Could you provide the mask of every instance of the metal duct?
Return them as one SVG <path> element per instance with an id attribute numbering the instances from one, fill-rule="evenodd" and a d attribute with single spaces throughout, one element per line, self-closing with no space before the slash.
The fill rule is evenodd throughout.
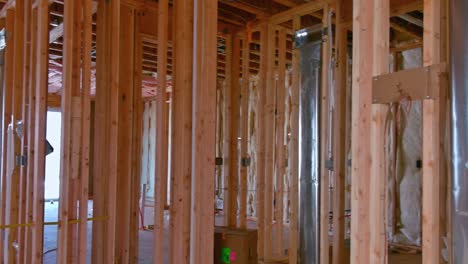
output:
<path id="1" fill-rule="evenodd" d="M 452 186 L 452 199 L 453 203 L 452 208 L 452 252 L 453 264 L 464 264 L 468 263 L 468 54 L 467 50 L 468 44 L 468 16 L 465 14 L 468 9 L 468 0 L 451 0 L 450 33 L 451 83 L 452 81 L 451 104 L 452 126 Z"/>
<path id="2" fill-rule="evenodd" d="M 320 120 L 320 61 L 321 47 L 320 34 L 318 34 L 319 38 L 300 47 L 301 84 L 300 82 L 299 127 L 299 163 L 300 169 L 299 192 L 299 259 L 298 263 L 305 264 L 319 264 L 319 200 L 320 146 L 319 142 Z M 301 33 L 303 37 L 305 33 Z"/>

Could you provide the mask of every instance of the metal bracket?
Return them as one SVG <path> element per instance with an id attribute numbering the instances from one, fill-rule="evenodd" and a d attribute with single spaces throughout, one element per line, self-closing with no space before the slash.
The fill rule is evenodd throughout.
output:
<path id="1" fill-rule="evenodd" d="M 251 162 L 251 161 L 250 157 L 245 157 L 241 159 L 241 164 L 243 167 L 247 167 L 250 166 Z"/>
<path id="2" fill-rule="evenodd" d="M 326 160 L 325 164 L 326 168 L 330 171 L 333 171 L 334 169 L 334 163 L 333 158 L 329 158 L 331 159 Z"/>
<path id="3" fill-rule="evenodd" d="M 15 165 L 18 166 L 26 166 L 27 164 L 27 157 L 22 155 L 17 155 L 15 158 Z"/>

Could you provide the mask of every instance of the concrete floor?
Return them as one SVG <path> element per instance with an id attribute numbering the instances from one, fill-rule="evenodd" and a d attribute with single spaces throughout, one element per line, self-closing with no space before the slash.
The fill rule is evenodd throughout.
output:
<path id="1" fill-rule="evenodd" d="M 57 226 L 45 226 L 44 231 L 44 250 L 45 254 L 44 259 L 44 264 L 52 264 L 56 263 L 57 234 Z M 153 249 L 153 232 L 150 230 L 139 230 L 139 264 L 153 264 L 153 259 L 152 255 Z M 397 254 L 391 253 L 389 256 L 389 264 L 422 264 L 421 255 L 413 255 Z M 57 221 L 58 207 L 58 202 L 51 203 L 47 202 L 45 206 L 45 221 Z M 90 254 L 92 227 L 92 223 L 88 222 L 88 263 L 91 263 L 90 258 Z M 164 227 L 165 233 L 165 237 L 168 238 L 169 222 L 169 218 L 166 214 Z M 284 243 L 286 249 L 288 244 L 288 229 L 285 227 Z M 248 221 L 247 225 L 249 229 L 253 229 L 257 227 L 255 221 Z M 222 225 L 222 216 L 218 215 L 215 220 L 216 225 Z M 165 239 L 164 252 L 169 252 L 168 239 Z M 92 201 L 89 204 L 89 217 L 92 217 Z M 168 263 L 168 254 L 166 254 L 164 258 L 164 263 Z M 273 236 L 275 236 L 275 226 L 273 226 Z M 349 249 L 347 253 L 349 256 Z"/>

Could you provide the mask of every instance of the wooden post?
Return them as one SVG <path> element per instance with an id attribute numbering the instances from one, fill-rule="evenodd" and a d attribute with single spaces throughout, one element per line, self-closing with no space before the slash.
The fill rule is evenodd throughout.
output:
<path id="1" fill-rule="evenodd" d="M 217 39 L 217 32 L 218 0 L 194 0 L 194 32 L 193 85 L 194 96 L 193 101 L 193 129 L 192 136 L 193 140 L 192 151 L 192 184 L 191 218 L 190 263 L 195 264 L 208 264 L 213 263 L 214 255 L 214 205 L 215 147 L 215 128 L 216 118 L 214 110 L 216 106 Z M 233 77 L 238 81 L 239 75 Z"/>
<path id="2" fill-rule="evenodd" d="M 138 259 L 139 245 L 139 230 L 140 216 L 139 211 L 140 207 L 139 203 L 140 199 L 141 176 L 142 157 L 141 159 L 142 147 L 143 123 L 143 117 L 144 107 L 141 93 L 142 85 L 142 57 L 143 59 L 142 50 L 142 39 L 138 34 L 140 27 L 136 22 L 134 31 L 136 35 L 134 57 L 134 83 L 133 87 L 134 91 L 133 102 L 134 107 L 133 116 L 133 127 L 134 133 L 133 140 L 133 157 L 131 186 L 132 184 L 131 207 L 130 240 L 130 250 L 129 254 L 130 258 L 130 263 Z M 144 201 L 143 196 L 141 201 Z"/>
<path id="3" fill-rule="evenodd" d="M 167 94 L 166 90 L 167 84 L 167 61 L 168 39 L 168 13 L 169 5 L 168 0 L 163 0 L 158 2 L 158 50 L 157 48 L 158 56 L 157 70 L 158 86 L 159 90 L 157 95 L 156 128 L 156 156 L 155 191 L 154 195 L 155 203 L 154 211 L 155 215 L 154 226 L 154 264 L 163 263 L 164 250 L 163 246 L 164 242 L 164 209 L 167 199 L 164 187 L 167 191 L 168 159 L 168 113 Z"/>
<path id="4" fill-rule="evenodd" d="M 192 146 L 192 89 L 193 39 L 193 0 L 177 1 L 174 4 L 174 26 L 177 30 L 174 31 L 174 42 L 173 46 L 174 56 L 173 60 L 176 70 L 173 74 L 173 135 L 171 164 L 172 192 L 170 224 L 170 263 L 175 264 L 187 264 L 190 260 L 190 213 L 191 186 L 192 162 L 190 146 Z M 200 245 L 207 246 L 200 243 Z"/>
<path id="5" fill-rule="evenodd" d="M 299 149 L 298 139 L 299 135 L 299 98 L 300 54 L 299 50 L 295 49 L 294 48 L 292 56 L 292 74 L 291 97 L 291 129 L 289 158 L 290 174 L 290 189 L 289 193 L 290 207 L 290 233 L 289 241 L 290 239 L 289 254 L 289 263 L 297 263 L 298 255 L 297 257 L 298 249 L 298 192 L 299 170 L 299 161 L 298 157 Z M 293 21 L 293 31 L 295 32 L 301 28 L 301 16 L 294 16 Z"/>
<path id="6" fill-rule="evenodd" d="M 372 66 L 373 60 L 372 55 L 373 45 L 373 22 L 374 12 L 373 5 L 374 1 L 370 0 L 357 0 L 354 2 L 353 19 L 353 60 L 352 119 L 352 143 L 351 147 L 352 157 L 352 176 L 351 205 L 353 216 L 351 222 L 351 257 L 351 264 L 369 264 L 370 249 L 369 210 L 369 204 L 370 162 L 371 158 L 370 153 L 370 131 L 372 87 Z"/>
<path id="7" fill-rule="evenodd" d="M 264 24 L 260 25 L 260 48 L 261 46 L 259 81 L 257 99 L 258 97 L 257 106 L 257 121 L 256 125 L 257 137 L 256 160 L 257 162 L 256 166 L 257 170 L 256 171 L 257 211 L 257 228 L 258 232 L 257 251 L 259 261 L 264 260 L 265 256 L 264 252 L 265 218 L 265 149 L 265 112 L 266 112 L 264 108 L 267 85 L 266 79 L 267 75 L 268 45 L 269 38 L 268 37 L 268 24 Z"/>
<path id="8" fill-rule="evenodd" d="M 230 83 L 231 94 L 230 98 L 231 100 L 230 107 L 231 105 L 230 119 L 231 123 L 229 132 L 225 132 L 230 134 L 230 148 L 229 169 L 230 167 L 228 178 L 229 185 L 228 196 L 229 199 L 227 211 L 228 217 L 228 226 L 232 228 L 237 228 L 237 215 L 238 203 L 237 203 L 239 184 L 239 151 L 238 147 L 239 139 L 238 141 L 239 133 L 239 86 L 240 64 L 240 38 L 238 34 L 234 34 L 232 37 L 231 70 Z"/>
<path id="9" fill-rule="evenodd" d="M 381 264 L 388 263 L 387 226 L 388 204 L 386 199 L 387 195 L 387 168 L 385 164 L 387 164 L 384 145 L 385 145 L 385 122 L 389 108 L 387 104 L 372 104 L 371 109 L 371 126 L 370 143 L 371 159 L 369 208 L 370 234 L 370 263 Z M 374 2 L 373 12 L 374 14 L 373 21 L 373 76 L 389 73 L 390 35 L 390 0 Z"/>
<path id="10" fill-rule="evenodd" d="M 117 204 L 119 195 L 127 197 L 128 194 L 121 194 L 117 195 L 117 191 L 121 191 L 120 186 L 125 183 L 129 184 L 127 171 L 120 173 L 119 156 L 120 147 L 119 128 L 121 120 L 119 116 L 120 111 L 121 59 L 121 48 L 127 48 L 121 42 L 121 5 L 119 0 L 110 2 L 102 0 L 98 1 L 98 9 L 97 42 L 97 52 L 98 56 L 97 63 L 97 72 L 95 108 L 95 150 L 94 181 L 93 188 L 95 188 L 94 195 L 93 209 L 95 217 L 106 217 L 106 222 L 93 221 L 93 262 L 100 263 L 111 263 L 123 261 L 127 253 L 119 254 L 116 250 L 118 245 L 121 250 L 122 245 L 117 243 L 117 239 L 128 238 L 128 229 L 119 233 L 118 221 L 124 221 L 128 224 L 128 219 L 116 219 L 120 217 L 117 213 Z M 128 203 L 124 203 L 125 210 L 128 214 Z M 133 60 L 127 59 L 125 63 L 133 64 Z M 119 175 L 124 175 L 122 181 L 124 182 L 119 182 Z M 128 105 L 124 105 L 122 109 L 127 109 Z M 122 148 L 122 152 L 131 150 Z M 124 23 L 133 23 L 131 20 Z"/>
<path id="11" fill-rule="evenodd" d="M 323 38 L 322 43 L 321 79 L 320 114 L 320 134 L 319 138 L 321 138 L 320 147 L 320 174 L 319 178 L 320 200 L 320 229 L 319 233 L 320 239 L 319 245 L 320 251 L 320 262 L 324 264 L 329 264 L 329 249 L 330 245 L 329 236 L 329 211 L 330 207 L 329 202 L 330 170 L 327 165 L 330 156 L 329 147 L 332 142 L 329 133 L 330 129 L 329 100 L 329 88 L 330 50 L 331 45 L 330 41 L 331 37 L 326 33 Z M 328 18 L 329 12 L 329 5 L 325 4 L 323 9 L 322 26 L 325 32 L 327 31 L 329 26 Z"/>
<path id="12" fill-rule="evenodd" d="M 443 121 L 446 114 L 446 102 L 447 92 L 443 89 L 439 87 L 435 94 L 439 95 L 434 99 L 430 98 L 423 100 L 423 165 L 422 172 L 423 176 L 422 185 L 422 241 L 423 263 L 441 263 L 441 240 L 442 238 L 441 215 L 447 212 L 441 210 L 441 198 L 445 201 L 445 197 L 441 197 L 441 186 L 445 180 L 446 175 L 444 169 L 444 142 L 445 122 Z M 424 1 L 424 6 L 423 65 L 428 66 L 441 63 L 441 11 L 442 5 L 440 0 Z"/>
<path id="13" fill-rule="evenodd" d="M 133 174 L 132 163 L 133 156 L 138 154 L 133 152 L 133 141 L 134 133 L 133 129 L 134 107 L 134 75 L 129 73 L 134 73 L 135 28 L 135 8 L 126 4 L 121 4 L 119 14 L 120 31 L 119 38 L 120 44 L 118 56 L 119 56 L 119 75 L 118 96 L 119 100 L 118 105 L 118 153 L 117 178 L 116 211 L 116 225 L 114 230 L 116 239 L 116 261 L 120 263 L 130 263 L 133 261 L 130 257 L 130 243 L 135 242 L 130 238 L 131 229 L 136 227 L 131 225 L 132 218 L 137 216 L 131 215 L 133 197 L 132 178 L 138 176 Z M 141 94 L 138 90 L 137 95 Z"/>
<path id="14" fill-rule="evenodd" d="M 345 182 L 347 158 L 346 147 L 346 117 L 347 89 L 346 85 L 347 77 L 347 29 L 342 25 L 341 16 L 341 12 L 342 1 L 338 1 L 336 20 L 337 18 L 335 44 L 337 61 L 335 69 L 336 74 L 335 87 L 335 112 L 333 136 L 334 148 L 334 180 L 333 203 L 333 247 L 332 264 L 345 264 Z"/>
<path id="15" fill-rule="evenodd" d="M 31 0 L 25 0 L 24 9 L 19 11 L 24 13 L 24 43 L 23 71 L 22 103 L 21 118 L 23 125 L 23 131 L 21 139 L 21 156 L 27 157 L 28 137 L 30 132 L 29 117 L 29 97 L 30 99 L 29 90 L 30 55 L 31 45 L 31 17 L 32 5 Z M 26 164 L 20 166 L 20 184 L 19 223 L 27 223 L 27 187 L 29 180 L 27 176 L 27 171 L 28 165 L 26 161 Z M 30 228 L 26 227 L 19 228 L 18 243 L 18 263 L 24 263 L 26 255 L 26 232 Z"/>
<path id="16" fill-rule="evenodd" d="M 274 132 L 275 108 L 275 96 L 274 92 L 275 82 L 275 75 L 274 70 L 275 62 L 276 30 L 272 24 L 268 24 L 267 31 L 268 29 L 268 45 L 266 45 L 266 65 L 267 69 L 266 76 L 266 82 L 265 93 L 264 116 L 265 157 L 265 189 L 264 212 L 264 225 L 265 231 L 263 239 L 264 239 L 264 258 L 268 258 L 272 257 L 272 236 L 273 214 L 273 199 L 274 161 L 274 154 L 275 136 Z"/>
<path id="17" fill-rule="evenodd" d="M 232 88 L 231 90 L 232 68 L 233 53 L 232 50 L 233 45 L 232 43 L 233 39 L 231 34 L 227 34 L 225 40 L 225 62 L 226 60 L 225 69 L 225 78 L 223 88 L 223 125 L 222 132 L 223 138 L 222 159 L 223 157 L 222 174 L 223 179 L 222 183 L 223 193 L 224 194 L 223 199 L 224 225 L 227 226 L 229 225 L 229 204 L 230 200 L 229 197 L 230 193 L 227 188 L 230 188 L 228 180 L 229 179 L 231 162 L 230 163 L 230 159 L 231 151 L 230 153 L 231 143 L 231 113 L 232 109 L 231 104 Z"/>
<path id="18" fill-rule="evenodd" d="M 286 88 L 285 82 L 286 66 L 286 28 L 281 28 L 278 33 L 278 78 L 276 92 L 276 151 L 276 160 L 275 164 L 276 168 L 276 194 L 275 213 L 276 227 L 275 246 L 276 250 L 275 253 L 280 256 L 284 255 L 283 237 L 284 233 L 283 213 L 284 207 L 284 176 L 286 167 L 285 148 L 285 106 L 286 102 L 285 98 Z"/>
<path id="19" fill-rule="evenodd" d="M 247 30 L 244 35 L 242 53 L 242 75 L 241 98 L 241 142 L 240 155 L 242 160 L 240 170 L 239 209 L 239 226 L 242 230 L 247 228 L 247 220 L 246 216 L 247 212 L 247 179 L 248 159 L 249 161 L 248 152 L 248 145 L 249 127 L 248 129 L 249 121 L 249 101 L 250 91 L 249 87 L 250 83 L 249 76 L 250 43 L 249 41 L 251 33 Z"/>
<path id="20" fill-rule="evenodd" d="M 35 94 L 36 95 L 35 112 L 35 117 L 34 148 L 35 152 L 34 159 L 34 180 L 33 189 L 34 193 L 33 206 L 33 221 L 35 224 L 32 228 L 32 263 L 42 263 L 43 259 L 43 238 L 44 206 L 44 181 L 45 177 L 46 133 L 47 102 L 48 84 L 48 74 L 49 20 L 49 6 L 47 0 L 41 0 L 38 2 L 37 17 L 37 46 Z"/>
<path id="21" fill-rule="evenodd" d="M 27 195 L 26 210 L 26 222 L 29 223 L 33 222 L 33 212 L 34 204 L 33 206 L 34 190 L 34 161 L 35 151 L 34 147 L 35 133 L 35 126 L 36 122 L 35 117 L 35 112 L 36 98 L 35 94 L 36 82 L 37 60 L 37 48 L 38 42 L 37 38 L 38 24 L 37 20 L 38 16 L 37 12 L 37 8 L 33 8 L 31 15 L 31 28 L 30 59 L 29 82 L 28 93 L 29 93 L 28 104 L 29 104 L 28 111 L 28 126 L 29 132 L 27 142 L 28 140 L 27 157 L 28 161 L 27 170 L 27 184 L 26 191 Z M 28 228 L 25 235 L 26 246 L 25 255 L 25 263 L 32 263 L 32 228 Z"/>
<path id="22" fill-rule="evenodd" d="M 75 36 L 75 24 L 74 19 L 79 19 L 75 16 L 76 2 L 66 2 L 64 5 L 64 22 L 63 67 L 61 105 L 62 115 L 61 148 L 60 175 L 60 193 L 59 216 L 60 223 L 58 227 L 58 239 L 57 262 L 65 262 L 76 263 L 73 247 L 74 243 L 73 227 L 67 223 L 77 213 L 73 206 L 74 176 L 72 164 L 73 148 L 76 144 L 72 138 L 74 135 L 74 123 L 72 119 L 76 109 L 73 105 L 73 97 L 76 83 L 76 79 L 79 74 L 76 67 L 77 54 L 74 48 Z"/>
<path id="23" fill-rule="evenodd" d="M 123 261 L 120 259 L 116 259 L 116 255 L 115 251 L 116 245 L 117 221 L 117 206 L 118 174 L 118 167 L 119 162 L 118 158 L 119 126 L 119 106 L 120 70 L 120 58 L 121 46 L 120 42 L 121 34 L 121 1 L 117 0 L 112 2 L 104 1 L 108 9 L 109 22 L 107 31 L 110 31 L 109 36 L 108 48 L 110 49 L 109 54 L 109 64 L 107 64 L 109 68 L 109 79 L 110 83 L 106 90 L 110 93 L 108 94 L 109 112 L 109 117 L 107 121 L 109 122 L 109 144 L 106 149 L 109 156 L 107 167 L 108 178 L 107 185 L 106 209 L 107 213 L 107 223 L 104 253 L 105 251 L 104 263 L 113 263 L 117 261 Z"/>
<path id="24" fill-rule="evenodd" d="M 89 182 L 90 135 L 90 118 L 91 104 L 90 100 L 91 80 L 91 63 L 92 29 L 92 18 L 93 14 L 92 9 L 92 0 L 82 0 L 83 16 L 83 41 L 82 72 L 82 103 L 81 101 L 82 109 L 81 130 L 82 140 L 81 145 L 82 151 L 80 163 L 81 171 L 80 179 L 79 216 L 78 253 L 78 263 L 85 263 L 87 255 L 87 238 L 88 224 L 87 220 L 88 212 L 88 200 L 89 192 L 88 188 Z"/>
<path id="25" fill-rule="evenodd" d="M 107 157 L 105 148 L 108 138 L 105 134 L 107 128 L 106 124 L 107 112 L 106 106 L 107 104 L 107 97 L 104 88 L 98 89 L 104 87 L 108 78 L 108 72 L 105 71 L 106 62 L 109 50 L 106 46 L 108 32 L 106 29 L 108 23 L 106 5 L 105 0 L 98 1 L 96 33 L 96 53 L 101 55 L 97 56 L 96 67 L 96 87 L 94 119 L 94 138 L 93 193 L 93 216 L 103 216 L 106 214 L 104 205 L 106 193 L 107 177 L 98 177 L 101 175 L 107 175 L 106 170 L 104 165 L 107 161 Z M 106 222 L 96 221 L 92 223 L 92 263 L 103 263 L 105 246 L 104 238 Z"/>

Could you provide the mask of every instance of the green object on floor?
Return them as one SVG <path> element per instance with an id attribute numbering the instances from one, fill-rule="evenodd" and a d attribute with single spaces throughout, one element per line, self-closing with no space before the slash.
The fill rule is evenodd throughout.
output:
<path id="1" fill-rule="evenodd" d="M 221 257 L 222 264 L 223 263 L 231 263 L 230 261 L 231 249 L 229 248 L 222 248 Z"/>

